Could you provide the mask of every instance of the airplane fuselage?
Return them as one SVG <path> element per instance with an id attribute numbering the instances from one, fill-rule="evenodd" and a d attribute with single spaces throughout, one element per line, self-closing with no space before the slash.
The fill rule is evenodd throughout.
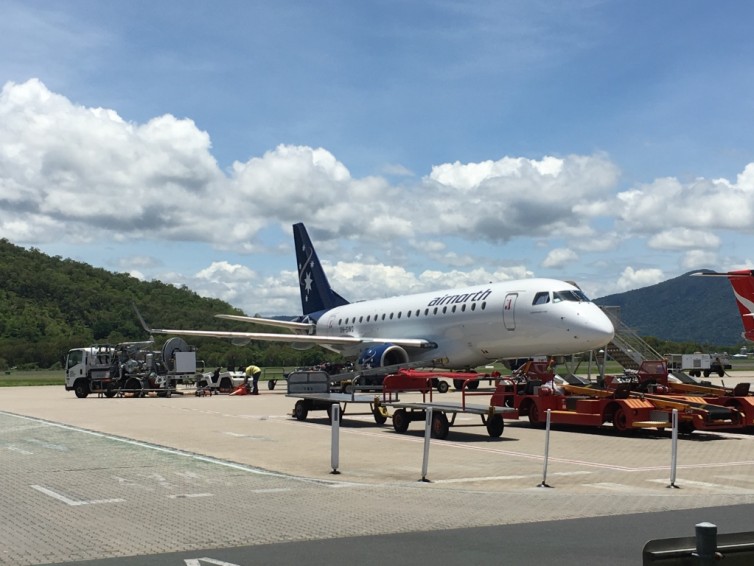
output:
<path id="1" fill-rule="evenodd" d="M 316 335 L 362 338 L 366 341 L 383 337 L 395 339 L 421 337 L 436 344 L 436 348 L 406 349 L 412 361 L 447 359 L 446 365 L 453 367 L 477 366 L 496 359 L 542 355 L 563 355 L 602 347 L 612 339 L 614 330 L 609 318 L 576 287 L 563 281 L 547 279 L 528 279 L 360 302 L 337 307 L 326 312 L 317 320 Z M 346 355 L 355 355 L 359 351 L 346 346 L 337 350 Z"/>

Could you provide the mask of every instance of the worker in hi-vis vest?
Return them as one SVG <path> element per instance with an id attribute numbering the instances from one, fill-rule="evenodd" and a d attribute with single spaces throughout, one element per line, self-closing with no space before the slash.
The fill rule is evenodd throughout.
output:
<path id="1" fill-rule="evenodd" d="M 245 370 L 244 385 L 248 388 L 248 383 L 250 376 L 252 379 L 252 389 L 250 394 L 255 395 L 259 395 L 258 386 L 258 382 L 262 372 L 260 368 L 254 365 L 249 365 Z"/>

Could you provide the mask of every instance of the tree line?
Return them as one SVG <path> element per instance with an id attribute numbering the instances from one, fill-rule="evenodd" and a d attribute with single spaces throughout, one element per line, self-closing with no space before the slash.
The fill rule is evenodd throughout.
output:
<path id="1" fill-rule="evenodd" d="M 111 272 L 69 259 L 48 256 L 37 249 L 25 249 L 1 238 L 0 246 L 0 369 L 15 367 L 28 369 L 60 367 L 68 349 L 96 344 L 115 344 L 127 341 L 141 341 L 149 338 L 132 307 L 135 303 L 147 321 L 157 321 L 160 327 L 192 329 L 210 328 L 223 330 L 266 331 L 259 326 L 217 319 L 214 314 L 245 314 L 221 300 L 201 297 L 186 287 L 178 287 L 157 281 L 142 281 L 127 274 Z M 206 338 L 186 340 L 198 350 L 198 356 L 208 367 L 253 364 L 264 366 L 310 365 L 334 358 L 318 347 L 302 352 L 277 343 L 253 343 L 238 348 L 226 340 Z M 155 348 L 159 349 L 168 336 L 155 336 Z"/>

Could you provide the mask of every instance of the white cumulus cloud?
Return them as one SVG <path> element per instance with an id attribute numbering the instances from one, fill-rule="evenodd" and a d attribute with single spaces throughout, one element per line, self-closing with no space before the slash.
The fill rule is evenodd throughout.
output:
<path id="1" fill-rule="evenodd" d="M 578 259 L 578 255 L 573 250 L 566 248 L 555 248 L 549 252 L 543 261 L 542 266 L 546 268 L 560 268 L 576 262 Z"/>

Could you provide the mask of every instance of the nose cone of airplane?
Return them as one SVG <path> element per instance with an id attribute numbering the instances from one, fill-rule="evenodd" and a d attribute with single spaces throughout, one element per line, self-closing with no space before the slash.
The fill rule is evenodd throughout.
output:
<path id="1" fill-rule="evenodd" d="M 593 349 L 602 347 L 611 342 L 614 337 L 615 333 L 614 325 L 606 314 L 595 305 L 589 305 L 593 307 L 581 313 L 579 320 L 579 328 L 575 329 L 574 336 L 586 349 Z"/>
<path id="2" fill-rule="evenodd" d="M 584 304 L 575 318 L 570 321 L 570 330 L 580 349 L 584 351 L 601 348 L 609 343 L 615 335 L 615 328 L 609 318 L 597 305 L 591 304 Z"/>

